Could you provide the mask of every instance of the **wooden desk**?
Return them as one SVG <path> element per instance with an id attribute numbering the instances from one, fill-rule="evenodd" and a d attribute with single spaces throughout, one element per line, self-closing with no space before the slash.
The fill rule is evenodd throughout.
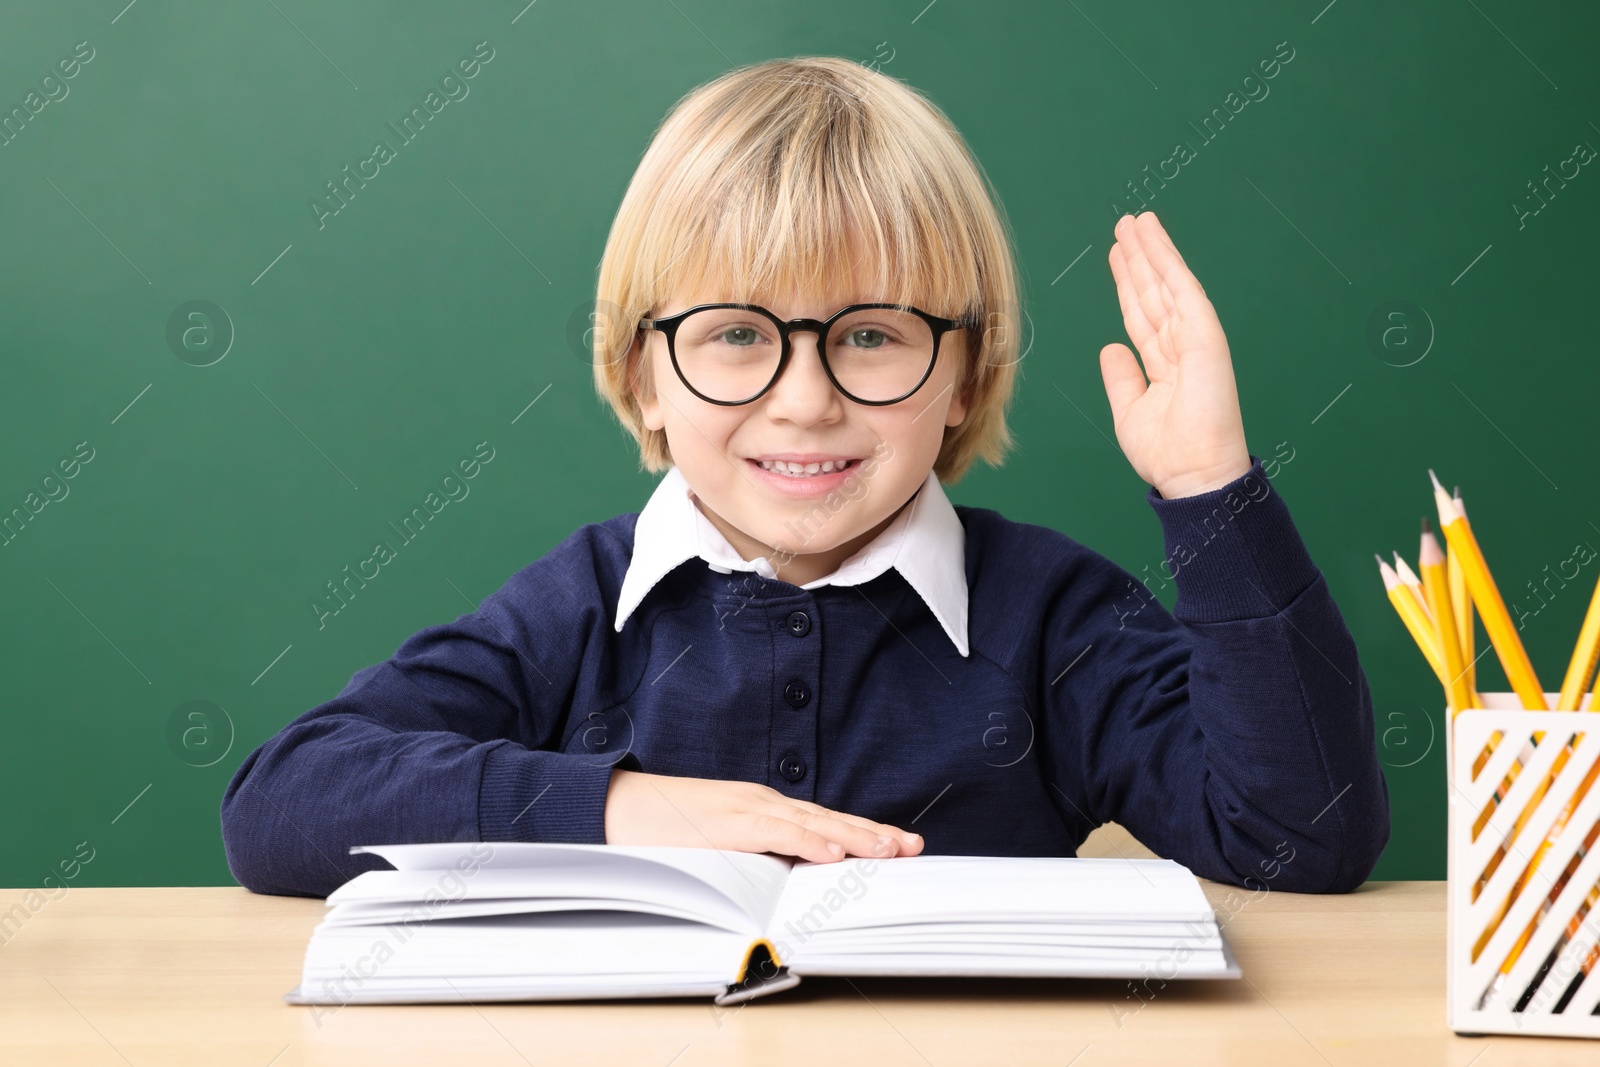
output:
<path id="1" fill-rule="evenodd" d="M 1247 978 L 1241 981 L 1171 983 L 1142 1005 L 1123 980 L 807 980 L 797 989 L 732 1010 L 702 1000 L 473 1006 L 293 1007 L 280 999 L 298 980 L 306 941 L 325 908 L 320 900 L 258 896 L 239 888 L 75 888 L 35 912 L 0 948 L 0 1064 L 137 1065 L 470 1064 L 481 1067 L 582 1063 L 683 1067 L 716 1064 L 933 1065 L 1039 1063 L 1088 1067 L 1118 1063 L 1296 1065 L 1554 1065 L 1600 1063 L 1600 1042 L 1516 1037 L 1457 1038 L 1444 1028 L 1444 883 L 1372 883 L 1352 895 L 1321 897 L 1271 893 L 1229 913 L 1228 886 L 1206 885 Z M 23 896 L 18 890 L 0 890 L 0 914 Z"/>

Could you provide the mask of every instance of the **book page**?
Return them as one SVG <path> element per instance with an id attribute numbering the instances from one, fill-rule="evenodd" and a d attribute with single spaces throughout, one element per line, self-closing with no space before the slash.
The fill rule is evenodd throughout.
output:
<path id="1" fill-rule="evenodd" d="M 367 927 L 387 924 L 546 913 L 605 911 L 688 920 L 750 937 L 759 936 L 759 930 L 748 916 L 718 895 L 697 892 L 681 903 L 666 899 L 679 894 L 661 892 L 655 900 L 614 898 L 517 895 L 437 900 L 434 904 L 422 904 L 415 892 L 415 882 L 401 891 L 389 879 L 415 879 L 419 872 L 365 872 L 384 880 L 357 887 L 357 893 L 343 898 L 328 910 L 320 927 L 360 926 Z"/>
<path id="2" fill-rule="evenodd" d="M 396 866 L 398 872 L 367 872 L 371 874 L 409 873 L 438 881 L 442 899 L 502 897 L 575 897 L 653 902 L 684 910 L 723 912 L 707 895 L 718 898 L 748 920 L 738 925 L 744 932 L 759 933 L 771 915 L 792 863 L 772 856 L 706 849 L 645 846 L 580 845 L 516 842 L 463 842 L 364 846 L 352 851 L 375 854 Z M 355 900 L 399 902 L 409 897 L 374 894 L 373 879 L 364 889 L 354 887 L 364 874 L 328 896 L 330 905 Z"/>
<path id="3" fill-rule="evenodd" d="M 461 1001 L 463 993 L 499 988 L 522 997 L 557 998 L 578 996 L 716 994 L 735 979 L 750 943 L 747 936 L 665 917 L 597 911 L 574 911 L 431 921 L 404 928 L 319 927 L 306 953 L 299 993 L 303 996 L 340 994 L 339 1003 L 391 999 Z"/>
<path id="4" fill-rule="evenodd" d="M 1167 860 L 918 856 L 885 860 L 849 860 L 834 864 L 795 866 L 767 932 L 781 960 L 797 974 L 1114 976 L 1139 975 L 1164 965 L 1163 977 L 1235 977 L 1239 968 L 1228 959 L 1211 907 L 1191 872 Z"/>
<path id="5" fill-rule="evenodd" d="M 682 918 L 744 934 L 752 933 L 750 919 L 732 905 L 714 911 L 653 901 L 604 897 L 545 896 L 541 897 L 487 897 L 481 900 L 441 901 L 424 909 L 417 901 L 361 901 L 350 899 L 330 907 L 322 921 L 322 926 L 381 926 L 390 923 L 414 923 L 422 912 L 433 921 L 451 918 L 481 918 L 487 915 L 527 915 L 544 912 L 626 912 L 636 915 L 661 915 L 668 918 Z M 396 870 L 370 870 L 381 875 L 400 875 L 407 878 L 415 873 Z"/>
<path id="6" fill-rule="evenodd" d="M 854 859 L 831 864 L 796 864 L 781 897 L 769 931 L 780 937 L 787 925 L 795 930 L 868 928 L 912 923 L 992 920 L 1045 923 L 1117 920 L 1213 921 L 1212 909 L 1191 872 L 1169 860 L 920 856 L 884 860 Z"/>

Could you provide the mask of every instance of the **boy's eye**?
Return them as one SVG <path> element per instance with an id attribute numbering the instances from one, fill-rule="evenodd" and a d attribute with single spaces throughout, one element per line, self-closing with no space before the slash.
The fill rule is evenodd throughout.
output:
<path id="1" fill-rule="evenodd" d="M 725 343 L 738 347 L 747 346 L 760 341 L 760 335 L 754 327 L 748 326 L 732 326 L 722 329 L 717 338 Z"/>
<path id="2" fill-rule="evenodd" d="M 853 347 L 864 348 L 878 348 L 892 340 L 881 330 L 869 327 L 859 327 L 846 331 L 845 342 Z"/>

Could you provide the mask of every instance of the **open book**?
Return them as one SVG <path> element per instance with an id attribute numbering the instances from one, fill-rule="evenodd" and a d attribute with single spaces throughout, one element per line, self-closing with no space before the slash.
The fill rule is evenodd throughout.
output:
<path id="1" fill-rule="evenodd" d="M 1240 976 L 1198 882 L 1186 868 L 1167 860 L 926 856 L 813 864 L 739 852 L 686 848 L 483 842 L 352 847 L 382 857 L 397 869 L 361 873 L 326 898 L 329 910 L 312 935 L 300 985 L 284 999 L 299 1004 L 444 1002 L 709 995 L 725 1005 L 791 987 L 804 975 L 988 976 L 1216 978 Z"/>

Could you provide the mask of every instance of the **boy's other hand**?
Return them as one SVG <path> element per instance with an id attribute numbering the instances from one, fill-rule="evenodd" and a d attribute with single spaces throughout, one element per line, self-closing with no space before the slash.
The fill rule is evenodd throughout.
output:
<path id="1" fill-rule="evenodd" d="M 1138 360 L 1126 345 L 1114 342 L 1101 349 L 1100 364 L 1119 444 L 1136 471 L 1165 498 L 1193 495 L 1221 487 L 1251 469 L 1228 345 L 1215 310 L 1153 212 L 1120 218 L 1109 257 L 1127 332 L 1138 351 Z"/>
<path id="2" fill-rule="evenodd" d="M 881 858 L 916 855 L 922 851 L 923 838 L 893 826 L 830 810 L 806 801 L 789 798 L 771 788 L 754 783 L 667 776 L 614 769 L 608 791 L 604 815 L 607 844 L 705 847 L 760 853 L 769 852 L 816 862 L 833 862 L 848 855 Z"/>

